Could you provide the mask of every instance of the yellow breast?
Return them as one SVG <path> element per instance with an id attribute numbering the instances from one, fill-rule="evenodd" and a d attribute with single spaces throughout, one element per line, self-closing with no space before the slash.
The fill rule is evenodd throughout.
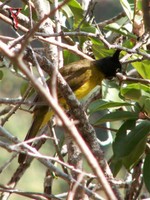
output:
<path id="1" fill-rule="evenodd" d="M 90 76 L 89 80 L 84 83 L 80 88 L 75 91 L 74 92 L 77 98 L 77 99 L 81 99 L 83 98 L 98 85 L 100 85 L 104 77 L 103 73 L 102 75 L 101 72 L 96 69 L 94 69 L 89 73 L 91 73 Z"/>
<path id="2" fill-rule="evenodd" d="M 89 73 L 89 77 L 88 81 L 87 81 L 78 89 L 74 91 L 75 95 L 76 95 L 77 99 L 81 99 L 85 97 L 85 96 L 89 94 L 88 93 L 98 85 L 100 85 L 104 77 L 104 76 L 101 72 L 96 69 L 91 70 L 93 71 L 90 70 L 85 73 Z M 45 117 L 41 126 L 42 128 L 52 116 L 54 114 L 52 110 L 51 111 L 47 113 Z M 63 107 L 66 109 L 67 109 L 67 107 L 65 99 L 61 98 L 60 97 L 59 102 L 62 106 Z"/>

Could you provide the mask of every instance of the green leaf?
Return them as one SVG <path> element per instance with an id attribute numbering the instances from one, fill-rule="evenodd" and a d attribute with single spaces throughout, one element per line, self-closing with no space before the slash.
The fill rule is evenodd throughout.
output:
<path id="1" fill-rule="evenodd" d="M 111 170 L 114 176 L 115 177 L 118 173 L 123 165 L 122 164 L 122 160 L 120 160 L 122 159 L 118 160 L 114 157 L 112 157 L 110 165 Z"/>
<path id="2" fill-rule="evenodd" d="M 142 1 L 140 0 L 138 0 L 137 4 L 137 8 L 138 10 L 142 10 Z"/>
<path id="3" fill-rule="evenodd" d="M 25 4 L 23 7 L 23 10 L 22 8 L 21 13 L 28 17 L 30 15 L 29 12 L 30 14 L 29 7 L 29 6 Z M 32 18 L 33 20 L 37 20 L 37 16 L 35 10 L 33 10 L 32 14 Z"/>
<path id="4" fill-rule="evenodd" d="M 121 35 L 127 36 L 127 37 L 136 39 L 137 37 L 133 34 L 130 32 L 131 28 L 132 28 L 130 24 L 127 26 L 130 26 L 130 28 L 126 27 L 127 25 L 122 27 L 122 26 L 116 23 L 112 23 L 106 26 L 105 27 L 106 30 L 110 30 L 114 32 L 119 33 Z"/>
<path id="5" fill-rule="evenodd" d="M 116 139 L 113 145 L 113 149 L 115 157 L 119 158 L 118 159 L 122 158 L 126 156 L 129 156 L 131 152 L 135 150 L 141 141 L 149 134 L 150 130 L 150 121 L 145 121 L 147 120 L 143 121 L 129 132 L 128 134 L 127 129 L 121 133 L 119 129 L 119 135 Z M 143 148 L 142 146 L 141 148 Z M 122 130 L 122 127 L 121 128 Z M 144 141 L 143 142 L 144 144 Z"/>
<path id="6" fill-rule="evenodd" d="M 81 29 L 81 31 L 83 31 L 89 33 L 96 33 L 96 28 L 92 26 L 91 26 L 88 24 L 87 23 L 85 27 L 84 25 Z M 87 40 L 87 37 L 86 38 Z"/>
<path id="7" fill-rule="evenodd" d="M 144 137 L 144 138 L 139 141 L 135 147 L 130 153 L 130 154 L 122 159 L 122 162 L 126 168 L 127 170 L 128 168 L 128 170 L 132 168 L 140 158 L 142 155 L 144 153 L 147 139 L 147 136 Z"/>
<path id="8" fill-rule="evenodd" d="M 73 13 L 74 17 L 74 25 L 75 27 L 73 28 L 77 28 L 79 24 L 83 18 L 83 14 L 84 14 L 83 10 L 80 4 L 75 0 L 71 0 L 67 3 Z"/>
<path id="9" fill-rule="evenodd" d="M 66 65 L 73 62 L 80 60 L 80 57 L 78 55 L 74 54 L 67 50 L 63 50 L 64 58 L 64 65 Z"/>
<path id="10" fill-rule="evenodd" d="M 124 87 L 122 87 L 120 93 L 121 91 L 121 95 L 125 97 L 127 99 L 133 100 L 137 102 L 140 106 L 141 107 L 141 111 L 143 111 L 147 113 L 149 116 L 150 114 L 150 87 L 146 85 L 139 83 L 135 83 L 133 84 L 129 84 Z"/>
<path id="11" fill-rule="evenodd" d="M 66 15 L 68 19 L 69 18 L 70 18 L 74 16 L 73 13 L 70 8 L 66 3 L 61 9 L 62 9 L 62 12 L 63 10 Z"/>
<path id="12" fill-rule="evenodd" d="M 84 22 L 81 27 L 80 30 L 84 32 L 91 33 L 96 33 L 96 28 L 92 26 L 86 22 Z M 87 36 L 81 36 L 83 37 L 78 37 L 79 42 L 80 46 L 80 49 L 82 49 L 85 42 L 86 41 L 91 38 L 89 36 L 87 39 Z"/>
<path id="13" fill-rule="evenodd" d="M 124 10 L 130 21 L 132 21 L 133 17 L 133 12 L 131 8 L 131 4 L 128 4 L 130 3 L 126 0 L 120 0 L 120 2 Z M 134 2 L 133 1 L 133 3 L 134 3 Z"/>
<path id="14" fill-rule="evenodd" d="M 112 158 L 111 167 L 114 176 L 116 176 L 119 171 L 121 168 L 123 164 L 122 163 L 122 159 L 119 155 L 118 157 L 118 151 L 119 153 L 122 147 L 122 141 L 123 143 L 125 136 L 126 138 L 126 134 L 127 130 L 131 130 L 134 126 L 135 127 L 136 120 L 127 120 L 120 128 L 117 133 L 116 136 L 115 140 L 112 145 L 113 150 L 114 154 Z"/>
<path id="15" fill-rule="evenodd" d="M 113 145 L 112 145 L 115 158 L 117 157 L 117 159 L 120 159 L 120 149 L 122 148 L 122 144 L 123 144 L 127 134 L 127 131 L 131 130 L 135 127 L 136 121 L 137 120 L 128 120 L 124 122 L 118 131 L 116 135 L 116 137 L 113 143 Z"/>
<path id="16" fill-rule="evenodd" d="M 110 100 L 108 101 L 118 102 L 122 102 L 122 100 L 119 95 L 120 90 L 120 86 L 115 82 L 117 81 L 104 80 L 102 83 L 102 94 L 103 98 Z"/>
<path id="17" fill-rule="evenodd" d="M 150 192 L 150 153 L 148 153 L 145 159 L 143 169 L 143 176 L 146 187 L 149 192 Z"/>
<path id="18" fill-rule="evenodd" d="M 140 97 L 139 101 L 138 102 L 142 109 L 142 110 L 148 114 L 149 117 L 150 115 L 150 93 L 149 96 L 144 96 L 144 95 Z"/>
<path id="19" fill-rule="evenodd" d="M 125 99 L 133 100 L 137 101 L 141 96 L 141 91 L 138 89 L 133 88 L 129 88 L 128 86 L 121 88 L 121 95 L 125 97 Z"/>
<path id="20" fill-rule="evenodd" d="M 144 61 L 136 62 L 132 63 L 132 65 L 144 79 L 150 79 L 150 75 L 149 70 L 150 72 L 150 66 L 149 68 L 150 64 L 150 60 L 142 60 Z"/>
<path id="21" fill-rule="evenodd" d="M 90 38 L 90 39 L 92 43 L 92 48 L 94 55 L 96 58 L 97 59 L 103 58 L 107 56 L 111 56 L 114 52 L 113 50 L 107 50 L 103 43 L 98 39 L 96 38 Z"/>
<path id="22" fill-rule="evenodd" d="M 141 96 L 149 96 L 150 92 L 150 87 L 146 85 L 139 83 L 132 83 L 134 84 L 129 84 L 124 86 L 124 87 L 121 88 L 120 92 L 122 96 L 123 96 L 127 99 L 134 100 L 138 101 Z"/>
<path id="23" fill-rule="evenodd" d="M 116 102 L 104 100 L 99 99 L 91 103 L 88 109 L 89 109 L 90 113 L 90 114 L 101 110 L 105 110 L 106 109 L 119 107 L 124 106 L 131 106 L 132 104 L 124 102 Z"/>
<path id="24" fill-rule="evenodd" d="M 125 120 L 138 119 L 138 113 L 126 111 L 118 111 L 110 113 L 109 113 L 104 116 L 100 119 L 95 122 L 94 124 L 99 125 L 97 124 L 101 124 L 107 122 L 112 122 L 116 121 Z"/>

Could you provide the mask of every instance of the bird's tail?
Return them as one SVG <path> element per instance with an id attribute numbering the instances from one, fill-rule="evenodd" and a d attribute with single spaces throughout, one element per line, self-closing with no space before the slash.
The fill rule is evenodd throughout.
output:
<path id="1" fill-rule="evenodd" d="M 45 118 L 47 118 L 46 121 L 48 122 L 50 119 L 52 115 L 53 114 L 49 114 L 48 109 L 49 111 L 49 107 L 47 106 L 43 106 L 41 107 L 37 110 L 35 111 L 32 124 L 24 140 L 25 141 L 26 141 L 35 137 L 39 130 L 40 129 L 46 124 L 45 122 Z M 22 153 L 20 153 L 18 158 L 18 162 L 21 163 L 23 163 L 24 162 L 26 158 L 26 154 Z M 32 143 L 29 143 L 29 145 L 32 145 Z"/>

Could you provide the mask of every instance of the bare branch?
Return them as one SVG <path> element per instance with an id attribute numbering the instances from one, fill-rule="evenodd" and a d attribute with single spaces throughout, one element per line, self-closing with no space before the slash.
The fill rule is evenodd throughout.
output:
<path id="1" fill-rule="evenodd" d="M 117 199 L 108 182 L 103 173 L 101 168 L 100 168 L 99 164 L 96 159 L 100 156 L 101 151 L 98 144 L 96 144 L 99 150 L 98 151 L 96 150 L 95 154 L 96 158 L 95 158 L 87 146 L 74 125 L 68 118 L 62 109 L 59 105 L 47 91 L 43 86 L 38 83 L 36 79 L 30 72 L 22 60 L 21 57 L 17 57 L 8 49 L 7 45 L 6 45 L 0 41 L 0 48 L 3 53 L 14 63 L 18 66 L 18 67 L 31 81 L 33 85 L 45 98 L 47 102 L 55 111 L 63 123 L 66 129 L 71 135 L 75 140 L 86 157 L 90 165 L 94 172 L 98 177 L 99 182 L 103 185 L 104 190 L 108 197 L 108 199 Z M 66 90 L 67 97 L 66 95 L 65 97 L 69 103 L 70 99 L 70 93 L 72 96 L 72 91 L 70 90 L 69 89 L 66 83 L 62 77 L 61 79 L 61 84 L 63 89 L 67 89 Z M 91 125 L 87 122 L 87 126 L 91 129 L 95 136 L 93 139 L 91 136 L 92 141 L 96 141 L 95 138 L 96 137 L 95 132 Z M 95 144 L 93 143 L 94 146 L 92 147 L 93 151 L 95 149 Z M 76 99 L 77 104 L 74 105 L 79 105 L 79 103 Z M 75 97 L 73 100 L 73 104 L 75 102 L 74 101 Z M 86 131 L 87 136 L 89 136 Z M 69 94 L 68 96 L 68 92 L 69 90 Z M 99 155 L 96 154 L 98 153 Z M 104 162 L 103 165 L 104 167 Z"/>
<path id="2" fill-rule="evenodd" d="M 142 4 L 144 17 L 142 18 L 144 18 L 144 22 L 146 31 L 150 31 L 150 4 L 149 0 L 142 0 Z"/>

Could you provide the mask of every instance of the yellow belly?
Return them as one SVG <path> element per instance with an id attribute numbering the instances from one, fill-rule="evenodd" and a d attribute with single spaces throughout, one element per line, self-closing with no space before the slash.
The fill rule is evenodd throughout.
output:
<path id="1" fill-rule="evenodd" d="M 78 89 L 74 91 L 74 93 L 77 98 L 78 100 L 79 98 L 79 100 L 83 98 L 87 95 L 89 94 L 89 92 L 93 90 L 96 86 L 101 84 L 101 82 L 103 79 L 104 78 L 103 75 L 98 73 L 99 76 L 92 78 L 91 78 Z M 51 109 L 46 115 L 41 126 L 42 127 L 49 121 L 54 114 L 54 113 Z M 66 110 L 67 107 L 65 99 L 61 98 L 60 100 L 59 98 L 59 102 L 63 108 L 64 106 Z"/>
<path id="2" fill-rule="evenodd" d="M 95 88 L 95 84 L 90 81 L 85 83 L 80 87 L 80 89 L 75 91 L 74 93 L 78 100 L 79 98 L 79 100 L 85 97 L 89 92 L 90 91 Z"/>
<path id="3" fill-rule="evenodd" d="M 101 84 L 101 80 L 102 81 L 104 77 L 99 71 L 95 70 L 94 69 L 91 73 L 91 76 L 89 80 L 83 84 L 80 88 L 75 91 L 74 92 L 77 98 L 77 99 L 81 99 L 85 97 L 85 96 L 89 94 L 89 92 L 93 90 L 96 86 Z"/>

